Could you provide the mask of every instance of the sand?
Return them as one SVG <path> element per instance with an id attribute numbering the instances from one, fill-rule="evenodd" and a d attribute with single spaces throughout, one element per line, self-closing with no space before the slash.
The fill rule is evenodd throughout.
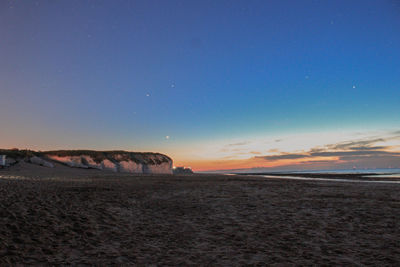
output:
<path id="1" fill-rule="evenodd" d="M 201 175 L 183 176 L 137 176 L 107 173 L 91 170 L 62 169 L 57 171 L 41 167 L 22 166 L 7 170 L 0 170 L 0 216 L 0 265 L 33 264 L 76 265 L 158 265 L 170 266 L 187 265 L 206 266 L 283 265 L 400 266 L 400 185 L 360 183 L 323 182 L 269 179 L 252 176 Z"/>

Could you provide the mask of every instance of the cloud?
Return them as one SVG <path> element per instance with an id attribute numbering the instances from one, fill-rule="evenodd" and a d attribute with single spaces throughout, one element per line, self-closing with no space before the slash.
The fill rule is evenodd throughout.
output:
<path id="1" fill-rule="evenodd" d="M 310 157 L 310 155 L 304 154 L 297 154 L 285 153 L 287 154 L 283 154 L 268 156 L 259 156 L 254 158 L 259 158 L 264 159 L 269 161 L 273 161 L 287 159 L 297 159 Z"/>
<path id="2" fill-rule="evenodd" d="M 248 144 L 251 142 L 237 142 L 239 143 L 234 143 L 226 145 L 227 146 L 231 147 L 234 146 L 243 146 Z"/>
<path id="3" fill-rule="evenodd" d="M 332 149 L 350 149 L 354 147 L 369 147 L 369 145 L 372 145 L 378 142 L 383 142 L 386 140 L 382 138 L 377 138 L 379 139 L 361 140 L 346 142 L 339 143 L 337 144 L 333 144 L 327 145 L 327 148 Z"/>
<path id="4" fill-rule="evenodd" d="M 382 150 L 390 148 L 387 146 L 376 146 L 372 147 L 368 146 L 358 146 L 356 147 L 350 147 L 351 150 L 355 150 L 359 151 L 366 150 Z"/>
<path id="5" fill-rule="evenodd" d="M 335 151 L 319 152 L 311 153 L 310 156 L 313 157 L 332 157 L 339 156 L 337 157 L 348 156 L 364 156 L 383 155 L 392 155 L 396 156 L 400 155 L 400 153 L 382 151 L 380 150 L 362 150 L 358 151 Z"/>
<path id="6" fill-rule="evenodd" d="M 318 157 L 321 158 L 327 157 L 325 158 L 339 157 L 340 160 L 345 160 L 354 159 L 362 157 L 385 156 L 400 157 L 400 153 L 377 150 L 362 150 L 358 151 L 336 151 L 314 152 L 302 154 L 288 153 L 276 155 L 266 156 L 260 156 L 254 157 L 258 159 L 263 159 L 268 161 L 272 161 L 296 159 L 306 159 L 306 158 L 310 159 Z"/>
<path id="7" fill-rule="evenodd" d="M 400 160 L 400 151 L 393 151 L 394 146 L 373 145 L 380 142 L 384 142 L 392 138 L 388 137 L 386 138 L 372 138 L 361 140 L 348 141 L 335 144 L 331 144 L 321 147 L 315 147 L 305 152 L 297 153 L 284 153 L 272 155 L 260 156 L 253 157 L 253 159 L 258 160 L 262 159 L 268 162 L 272 162 L 281 161 L 288 165 L 308 164 L 317 163 L 324 163 L 331 162 L 332 164 L 359 163 L 372 164 L 374 159 L 379 160 L 380 164 L 385 161 L 391 163 Z M 278 152 L 273 149 L 268 152 Z"/>

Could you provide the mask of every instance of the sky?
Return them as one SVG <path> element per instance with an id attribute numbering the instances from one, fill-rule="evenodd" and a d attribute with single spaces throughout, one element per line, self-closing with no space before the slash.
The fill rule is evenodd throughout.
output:
<path id="1" fill-rule="evenodd" d="M 395 0 L 329 1 L 285 0 L 203 1 L 143 1 L 95 0 L 35 1 L 1 0 L 0 5 L 0 148 L 18 147 L 39 150 L 74 149 L 149 151 L 165 153 L 173 158 L 175 166 L 189 166 L 198 171 L 248 168 L 277 170 L 400 167 L 400 2 Z"/>

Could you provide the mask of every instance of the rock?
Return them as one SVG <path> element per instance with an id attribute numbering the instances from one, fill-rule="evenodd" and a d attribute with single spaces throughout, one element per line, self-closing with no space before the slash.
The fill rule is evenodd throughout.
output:
<path id="1" fill-rule="evenodd" d="M 172 174 L 172 163 L 166 162 L 158 164 L 149 164 L 143 165 L 143 173 L 146 174 Z"/>
<path id="2" fill-rule="evenodd" d="M 30 158 L 30 162 L 33 164 L 34 164 L 50 168 L 54 168 L 54 165 L 51 163 L 36 156 L 34 156 Z"/>
<path id="3" fill-rule="evenodd" d="M 129 173 L 143 173 L 143 166 L 141 163 L 137 163 L 132 161 L 123 161 L 119 162 L 119 170 L 120 172 Z"/>
<path id="4" fill-rule="evenodd" d="M 82 164 L 86 165 L 88 168 L 92 168 L 102 170 L 103 168 L 102 164 L 95 161 L 89 156 L 85 155 L 83 155 L 82 157 L 81 155 L 81 160 Z"/>
<path id="5" fill-rule="evenodd" d="M 47 156 L 47 157 L 53 160 L 67 165 L 71 167 L 80 168 L 88 168 L 88 166 L 82 163 L 82 159 L 81 156 L 77 156 L 61 157 L 50 155 Z"/>
<path id="6" fill-rule="evenodd" d="M 101 163 L 103 170 L 109 170 L 114 172 L 118 172 L 118 165 L 117 165 L 113 162 L 107 159 L 106 159 L 101 162 Z"/>

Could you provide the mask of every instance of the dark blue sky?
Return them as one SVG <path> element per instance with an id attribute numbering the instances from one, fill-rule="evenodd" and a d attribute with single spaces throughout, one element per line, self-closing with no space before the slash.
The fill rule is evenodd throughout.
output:
<path id="1" fill-rule="evenodd" d="M 400 123 L 400 1 L 284 1 L 0 1 L 0 110 L 8 127 L 1 133 L 3 138 L 0 145 L 39 148 L 84 147 L 98 149 L 159 150 L 182 158 L 184 154 L 176 148 L 220 140 L 240 139 L 250 136 L 277 136 L 290 133 L 341 130 L 358 131 L 396 129 Z"/>

